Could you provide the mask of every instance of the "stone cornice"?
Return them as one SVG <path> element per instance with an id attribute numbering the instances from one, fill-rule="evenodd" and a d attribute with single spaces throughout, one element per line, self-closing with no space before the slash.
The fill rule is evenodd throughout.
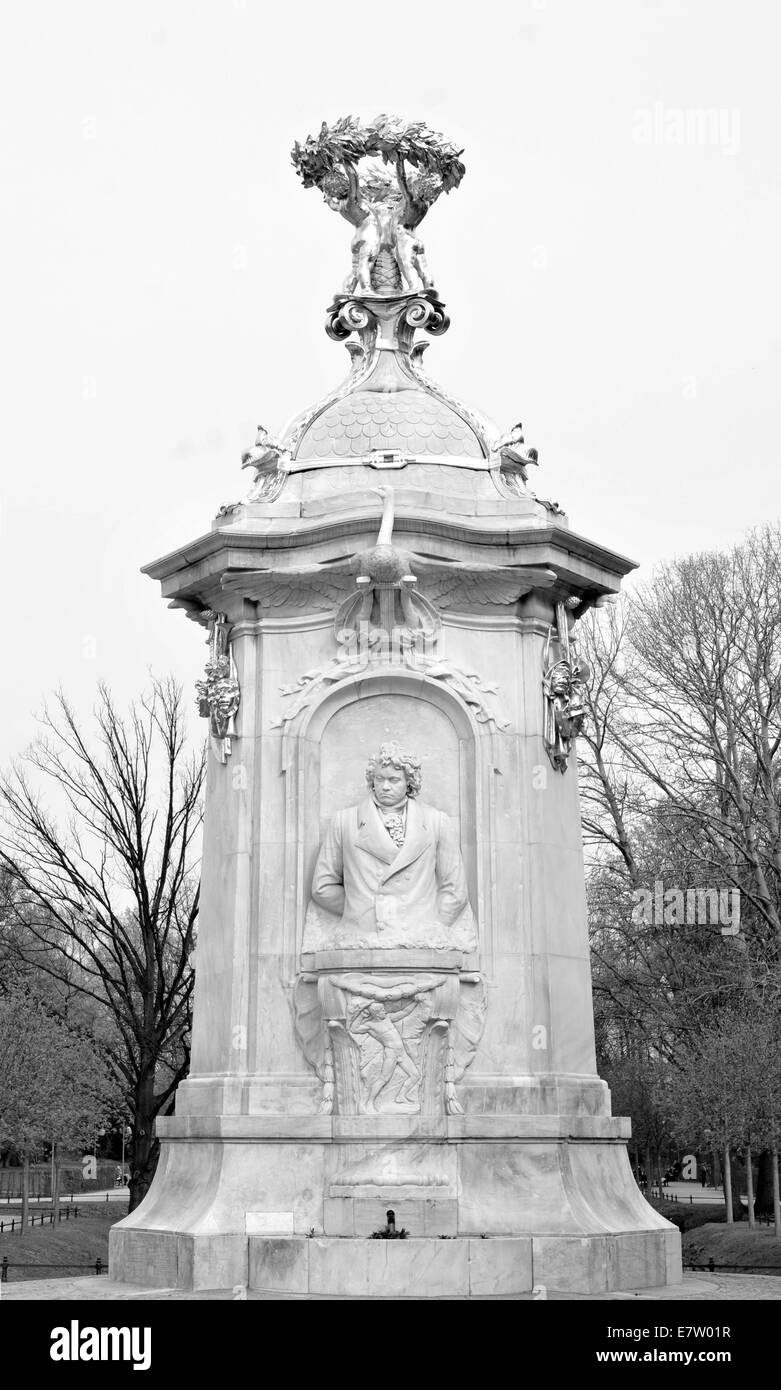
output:
<path id="1" fill-rule="evenodd" d="M 433 1140 L 488 1143 L 511 1139 L 529 1144 L 582 1142 L 625 1143 L 630 1131 L 630 1122 L 622 1117 L 507 1113 L 493 1115 L 473 1113 L 446 1116 L 398 1115 L 237 1115 L 157 1117 L 156 1128 L 157 1136 L 165 1141 L 191 1140 L 202 1141 L 228 1140 L 232 1142 L 307 1141 L 331 1142 L 336 1141 L 372 1142 Z"/>
<path id="2" fill-rule="evenodd" d="M 598 592 L 616 592 L 621 579 L 637 566 L 635 562 L 565 528 L 554 525 L 531 527 L 527 525 L 489 527 L 482 518 L 443 521 L 440 517 L 400 515 L 396 521 L 394 535 L 486 548 L 485 556 L 474 557 L 479 563 L 537 564 L 555 569 L 564 583 L 581 590 L 588 589 Z M 275 531 L 240 531 L 228 526 L 217 529 L 143 567 L 142 572 L 162 582 L 167 597 L 195 592 L 227 570 L 258 567 L 261 562 L 273 566 L 277 553 L 342 542 L 343 552 L 349 553 L 351 538 L 366 537 L 374 528 L 374 519 L 364 514 L 335 519 L 304 520 L 293 530 Z"/>
<path id="3" fill-rule="evenodd" d="M 516 631 L 520 633 L 531 633 L 545 637 L 549 634 L 550 623 L 538 618 L 519 617 L 513 612 L 502 613 L 486 609 L 479 613 L 474 612 L 464 613 L 454 612 L 442 615 L 442 627 L 460 630 L 471 630 L 483 632 L 489 629 L 503 631 Z"/>
<path id="4" fill-rule="evenodd" d="M 282 633 L 297 631 L 309 631 L 326 630 L 332 627 L 334 622 L 333 613 L 320 612 L 308 612 L 304 615 L 290 614 L 278 617 L 264 617 L 253 620 L 239 620 L 231 625 L 231 641 L 235 641 L 243 637 L 273 632 Z"/>

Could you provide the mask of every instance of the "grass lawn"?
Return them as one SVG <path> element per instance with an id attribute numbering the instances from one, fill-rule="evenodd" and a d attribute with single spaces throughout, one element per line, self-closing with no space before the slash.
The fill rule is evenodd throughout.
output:
<path id="1" fill-rule="evenodd" d="M 118 1202 L 104 1203 L 79 1203 L 79 1216 L 75 1219 L 71 1208 L 70 1218 L 55 1225 L 36 1225 L 22 1235 L 18 1229 L 13 1233 L 7 1230 L 0 1237 L 0 1262 L 6 1255 L 9 1262 L 8 1281 L 65 1277 L 94 1273 L 96 1260 L 100 1258 L 105 1270 L 108 1262 L 108 1234 L 111 1226 L 127 1214 L 127 1205 Z M 3 1207 L 0 1216 L 5 1223 L 21 1215 L 21 1206 Z M 50 1208 L 36 1205 L 30 1209 L 37 1216 Z"/>
<path id="2" fill-rule="evenodd" d="M 781 1275 L 781 1238 L 776 1238 L 772 1226 L 758 1226 L 752 1231 L 745 1220 L 731 1225 L 722 1224 L 701 1226 L 685 1234 L 682 1239 L 684 1264 L 706 1265 L 712 1257 L 715 1267 L 734 1266 L 742 1272 Z"/>
<path id="3" fill-rule="evenodd" d="M 702 1203 L 690 1205 L 654 1198 L 648 1200 L 655 1210 L 667 1220 L 678 1227 L 681 1232 L 687 1232 L 709 1223 L 714 1224 L 726 1221 L 726 1216 L 724 1202 Z"/>
<path id="4" fill-rule="evenodd" d="M 724 1203 L 688 1205 L 655 1199 L 651 1203 L 660 1214 L 678 1226 L 682 1235 L 682 1251 L 684 1267 L 694 1266 L 707 1266 L 712 1258 L 716 1272 L 726 1267 L 728 1272 L 763 1273 L 781 1275 L 781 1240 L 775 1237 L 772 1226 L 758 1225 L 751 1232 L 746 1219 L 727 1226 Z"/>

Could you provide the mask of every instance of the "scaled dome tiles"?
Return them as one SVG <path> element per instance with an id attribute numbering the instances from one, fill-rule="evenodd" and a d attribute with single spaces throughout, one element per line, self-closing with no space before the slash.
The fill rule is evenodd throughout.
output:
<path id="1" fill-rule="evenodd" d="M 354 392 L 328 406 L 305 431 L 295 455 L 298 460 L 340 457 L 361 456 L 378 451 L 396 451 L 411 455 L 452 456 L 483 459 L 484 453 L 475 431 L 452 408 L 424 390 L 415 388 L 394 392 L 360 391 Z"/>

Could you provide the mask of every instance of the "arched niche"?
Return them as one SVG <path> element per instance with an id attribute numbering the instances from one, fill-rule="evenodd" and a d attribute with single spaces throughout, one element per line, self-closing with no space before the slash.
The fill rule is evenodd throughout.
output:
<path id="1" fill-rule="evenodd" d="M 485 725 L 478 725 L 465 703 L 447 687 L 414 671 L 385 669 L 342 681 L 325 692 L 303 713 L 298 729 L 286 734 L 283 764 L 288 780 L 288 827 L 295 825 L 297 890 L 295 894 L 295 921 L 289 922 L 286 934 L 292 970 L 296 969 L 315 859 L 328 821 L 339 810 L 360 800 L 365 794 L 365 767 L 369 756 L 382 742 L 397 741 L 419 755 L 423 769 L 422 799 L 446 812 L 457 824 L 470 894 L 482 950 L 490 933 L 487 911 L 489 895 L 484 890 L 486 875 L 483 852 L 492 838 L 483 808 L 491 815 L 485 774 L 490 767 L 491 734 Z M 479 826 L 484 826 L 489 834 L 478 835 Z"/>

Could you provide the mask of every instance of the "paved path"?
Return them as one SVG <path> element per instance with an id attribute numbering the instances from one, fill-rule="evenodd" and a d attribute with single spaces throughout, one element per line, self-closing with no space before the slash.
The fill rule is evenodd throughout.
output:
<path id="1" fill-rule="evenodd" d="M 712 1274 L 684 1273 L 682 1284 L 654 1289 L 615 1292 L 589 1296 L 583 1295 L 551 1294 L 555 1298 L 583 1299 L 587 1297 L 592 1301 L 654 1301 L 658 1300 L 681 1301 L 781 1301 L 781 1277 L 772 1275 L 734 1274 L 716 1273 Z"/>
<path id="2" fill-rule="evenodd" d="M 599 1295 L 567 1294 L 549 1290 L 550 1300 L 589 1301 L 649 1301 L 662 1299 L 672 1301 L 781 1301 L 781 1277 L 737 1274 L 684 1274 L 683 1284 L 654 1289 L 614 1292 Z M 105 1277 L 89 1277 L 22 1281 L 0 1285 L 1 1301 L 41 1300 L 108 1301 L 143 1300 L 158 1301 L 230 1301 L 236 1296 L 233 1290 L 211 1290 L 195 1293 L 173 1289 L 152 1289 L 118 1283 Z M 316 1300 L 306 1295 L 284 1297 L 243 1291 L 240 1295 L 250 1301 L 330 1301 L 324 1296 Z M 438 1301 L 531 1301 L 529 1295 L 524 1299 L 433 1300 Z M 341 1298 L 337 1301 L 367 1301 Z"/>
<path id="3" fill-rule="evenodd" d="M 698 1204 L 703 1203 L 712 1204 L 716 1203 L 724 1204 L 723 1188 L 703 1187 L 699 1183 L 687 1182 L 671 1182 L 663 1186 L 662 1190 L 663 1196 L 676 1197 L 683 1204 Z"/>
<path id="4" fill-rule="evenodd" d="M 120 1187 L 89 1192 L 70 1194 L 60 1196 L 60 1204 L 80 1203 L 111 1202 L 118 1201 L 127 1203 L 129 1199 L 129 1191 L 127 1187 Z M 12 1197 L 10 1203 L 3 1196 L 0 1200 L 0 1218 L 7 1209 L 10 1214 L 14 1214 L 14 1208 L 21 1209 L 21 1197 Z M 51 1208 L 51 1197 L 30 1197 L 30 1208 L 42 1206 L 46 1208 Z"/>

